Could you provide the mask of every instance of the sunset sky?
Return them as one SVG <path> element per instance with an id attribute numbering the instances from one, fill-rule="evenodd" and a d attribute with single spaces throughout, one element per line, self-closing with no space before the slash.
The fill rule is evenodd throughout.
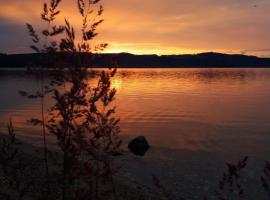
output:
<path id="1" fill-rule="evenodd" d="M 109 42 L 109 47 L 105 52 L 128 52 L 138 54 L 172 54 L 195 53 L 209 51 L 217 51 L 227 53 L 238 53 L 265 56 L 270 56 L 270 0 L 148 0 L 144 1 L 134 0 L 102 0 L 105 11 L 103 17 L 105 21 L 98 29 L 99 35 L 96 39 L 97 42 Z M 0 52 L 5 53 L 14 53 L 31 52 L 28 47 L 30 43 L 25 27 L 25 22 L 40 26 L 39 18 L 44 0 L 0 0 Z M 80 27 L 80 17 L 78 14 L 76 6 L 76 0 L 64 0 L 59 8 L 63 11 L 58 22 L 63 22 L 63 18 L 66 17 L 78 28 Z"/>

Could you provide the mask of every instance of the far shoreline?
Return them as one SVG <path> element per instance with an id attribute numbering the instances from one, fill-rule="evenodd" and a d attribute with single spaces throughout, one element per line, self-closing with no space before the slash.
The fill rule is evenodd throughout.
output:
<path id="1" fill-rule="evenodd" d="M 172 55 L 136 55 L 127 53 L 95 54 L 91 54 L 59 53 L 55 54 L 60 56 L 59 59 L 63 59 L 72 65 L 79 65 L 74 58 L 81 55 L 83 59 L 84 58 L 89 59 L 85 66 L 91 66 L 94 68 L 104 68 L 104 66 L 122 68 L 143 68 L 141 69 L 150 68 L 162 68 L 166 69 L 171 68 L 257 68 L 270 68 L 270 58 L 262 57 L 251 56 L 239 54 L 227 54 L 212 52 L 205 52 L 207 53 L 194 54 Z M 48 59 L 48 57 L 44 57 L 44 54 L 39 54 L 35 53 L 31 54 L 0 54 L 0 69 L 7 68 L 19 68 L 25 68 L 29 66 L 39 66 L 43 63 L 44 59 Z"/>

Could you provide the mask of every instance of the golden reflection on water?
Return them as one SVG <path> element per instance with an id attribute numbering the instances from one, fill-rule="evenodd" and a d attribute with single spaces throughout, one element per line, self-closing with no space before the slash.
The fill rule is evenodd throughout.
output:
<path id="1" fill-rule="evenodd" d="M 255 149 L 259 150 L 261 145 L 260 141 L 270 141 L 270 137 L 267 133 L 270 128 L 270 70 L 266 69 L 119 69 L 117 75 L 112 81 L 112 87 L 117 89 L 115 105 L 117 106 L 117 114 L 121 119 L 121 134 L 126 138 L 142 135 L 147 137 L 152 145 L 159 147 L 173 148 L 195 150 L 220 151 L 231 150 Z M 17 90 L 33 88 L 36 82 L 28 77 L 16 76 L 14 75 L 0 79 L 0 85 L 2 100 L 0 104 L 0 111 L 1 127 L 11 116 L 17 129 L 23 134 L 33 138 L 37 138 L 39 130 L 24 123 L 30 116 L 39 116 L 39 108 L 38 103 L 20 98 L 17 94 Z M 97 79 L 90 79 L 89 84 L 95 83 Z M 46 104 L 51 104 L 49 98 Z"/>
<path id="2" fill-rule="evenodd" d="M 115 78 L 112 80 L 111 87 L 117 89 L 115 90 L 120 90 L 122 86 L 122 79 L 117 77 L 118 78 Z"/>

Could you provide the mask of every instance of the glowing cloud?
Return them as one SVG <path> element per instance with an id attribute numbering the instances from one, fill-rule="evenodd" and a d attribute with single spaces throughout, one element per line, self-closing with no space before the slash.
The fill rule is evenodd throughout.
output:
<path id="1" fill-rule="evenodd" d="M 254 54 L 264 56 L 270 55 L 269 47 L 270 41 L 269 33 L 270 31 L 270 0 L 264 0 L 257 1 L 251 0 L 190 0 L 150 0 L 146 1 L 130 0 L 103 0 L 105 11 L 104 17 L 105 21 L 99 29 L 100 34 L 97 38 L 97 41 L 108 42 L 110 45 L 106 52 L 129 52 L 139 54 L 168 54 L 195 53 L 203 51 L 218 51 L 225 52 Z M 42 0 L 30 0 L 26 1 L 16 0 L 10 1 L 0 0 L 0 29 L 1 27 L 0 40 L 1 43 L 0 52 L 23 52 L 27 51 L 28 41 L 24 40 L 27 36 L 23 26 L 25 22 L 30 22 L 34 24 L 38 24 L 39 16 L 42 6 Z M 64 0 L 61 6 L 62 12 L 61 18 L 67 17 L 79 28 L 80 16 L 77 14 L 76 1 L 70 0 Z"/>

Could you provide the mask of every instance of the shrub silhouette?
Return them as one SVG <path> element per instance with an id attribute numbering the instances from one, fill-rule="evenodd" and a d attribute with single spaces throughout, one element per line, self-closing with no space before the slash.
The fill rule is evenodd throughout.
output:
<path id="1" fill-rule="evenodd" d="M 244 191 L 243 186 L 242 186 L 240 181 L 241 175 L 241 171 L 246 167 L 248 159 L 248 157 L 245 157 L 236 164 L 231 163 L 227 163 L 227 165 L 228 171 L 224 173 L 222 180 L 219 183 L 219 187 L 217 191 L 216 192 L 217 198 L 220 200 L 240 199 L 244 199 Z"/>
<path id="2" fill-rule="evenodd" d="M 22 155 L 21 156 L 17 145 L 18 141 L 16 140 L 13 125 L 11 119 L 7 127 L 8 127 L 8 132 L 7 136 L 0 137 L 0 173 L 1 177 L 0 186 L 1 187 L 0 194 L 0 199 L 9 200 L 17 200 L 24 199 L 29 192 L 29 190 L 33 187 L 32 180 L 33 177 L 30 176 L 29 173 L 33 168 Z M 26 175 L 29 178 L 25 179 Z"/>
<path id="3" fill-rule="evenodd" d="M 48 159 L 47 141 L 46 136 L 47 132 L 56 136 L 57 143 L 63 154 L 62 172 L 59 176 L 61 177 L 61 193 L 62 199 L 99 199 L 100 194 L 105 187 L 100 187 L 101 182 L 104 183 L 109 181 L 113 191 L 115 192 L 113 185 L 113 174 L 114 170 L 111 164 L 111 154 L 120 147 L 121 141 L 118 137 L 119 129 L 118 124 L 119 120 L 113 116 L 116 109 L 110 105 L 116 95 L 116 90 L 111 88 L 111 78 L 116 74 L 116 68 L 110 68 L 106 71 L 102 71 L 99 75 L 99 80 L 96 86 L 90 87 L 88 82 L 89 74 L 89 60 L 92 60 L 96 52 L 101 51 L 106 48 L 107 44 L 102 44 L 91 46 L 91 42 L 97 34 L 95 29 L 104 21 L 100 18 L 103 12 L 103 8 L 100 4 L 100 0 L 78 0 L 77 3 L 79 13 L 82 19 L 82 36 L 80 42 L 76 42 L 76 33 L 74 28 L 66 18 L 64 25 L 54 25 L 54 21 L 61 11 L 57 9 L 62 0 L 51 0 L 49 4 L 44 3 L 41 19 L 47 23 L 47 28 L 41 31 L 41 36 L 37 33 L 32 25 L 27 24 L 28 31 L 33 43 L 30 47 L 35 51 L 41 54 L 42 65 L 38 67 L 36 66 L 30 68 L 30 72 L 39 76 L 41 81 L 41 89 L 34 94 L 30 94 L 24 91 L 20 91 L 20 94 L 29 98 L 41 98 L 41 119 L 31 119 L 32 124 L 42 126 L 44 146 L 44 156 L 47 178 L 47 192 L 50 193 L 50 179 Z M 54 105 L 50 108 L 47 122 L 45 119 L 44 100 L 44 96 L 50 94 L 54 100 Z M 48 86 L 44 84 L 44 74 L 51 76 L 52 80 Z M 39 39 L 44 36 L 44 40 Z M 43 45 L 40 41 L 44 41 Z M 53 69 L 48 71 L 48 68 Z"/>
<path id="4" fill-rule="evenodd" d="M 262 186 L 264 189 L 266 193 L 268 198 L 270 198 L 270 163 L 267 161 L 265 165 L 264 172 L 263 171 L 263 176 L 261 178 Z"/>

